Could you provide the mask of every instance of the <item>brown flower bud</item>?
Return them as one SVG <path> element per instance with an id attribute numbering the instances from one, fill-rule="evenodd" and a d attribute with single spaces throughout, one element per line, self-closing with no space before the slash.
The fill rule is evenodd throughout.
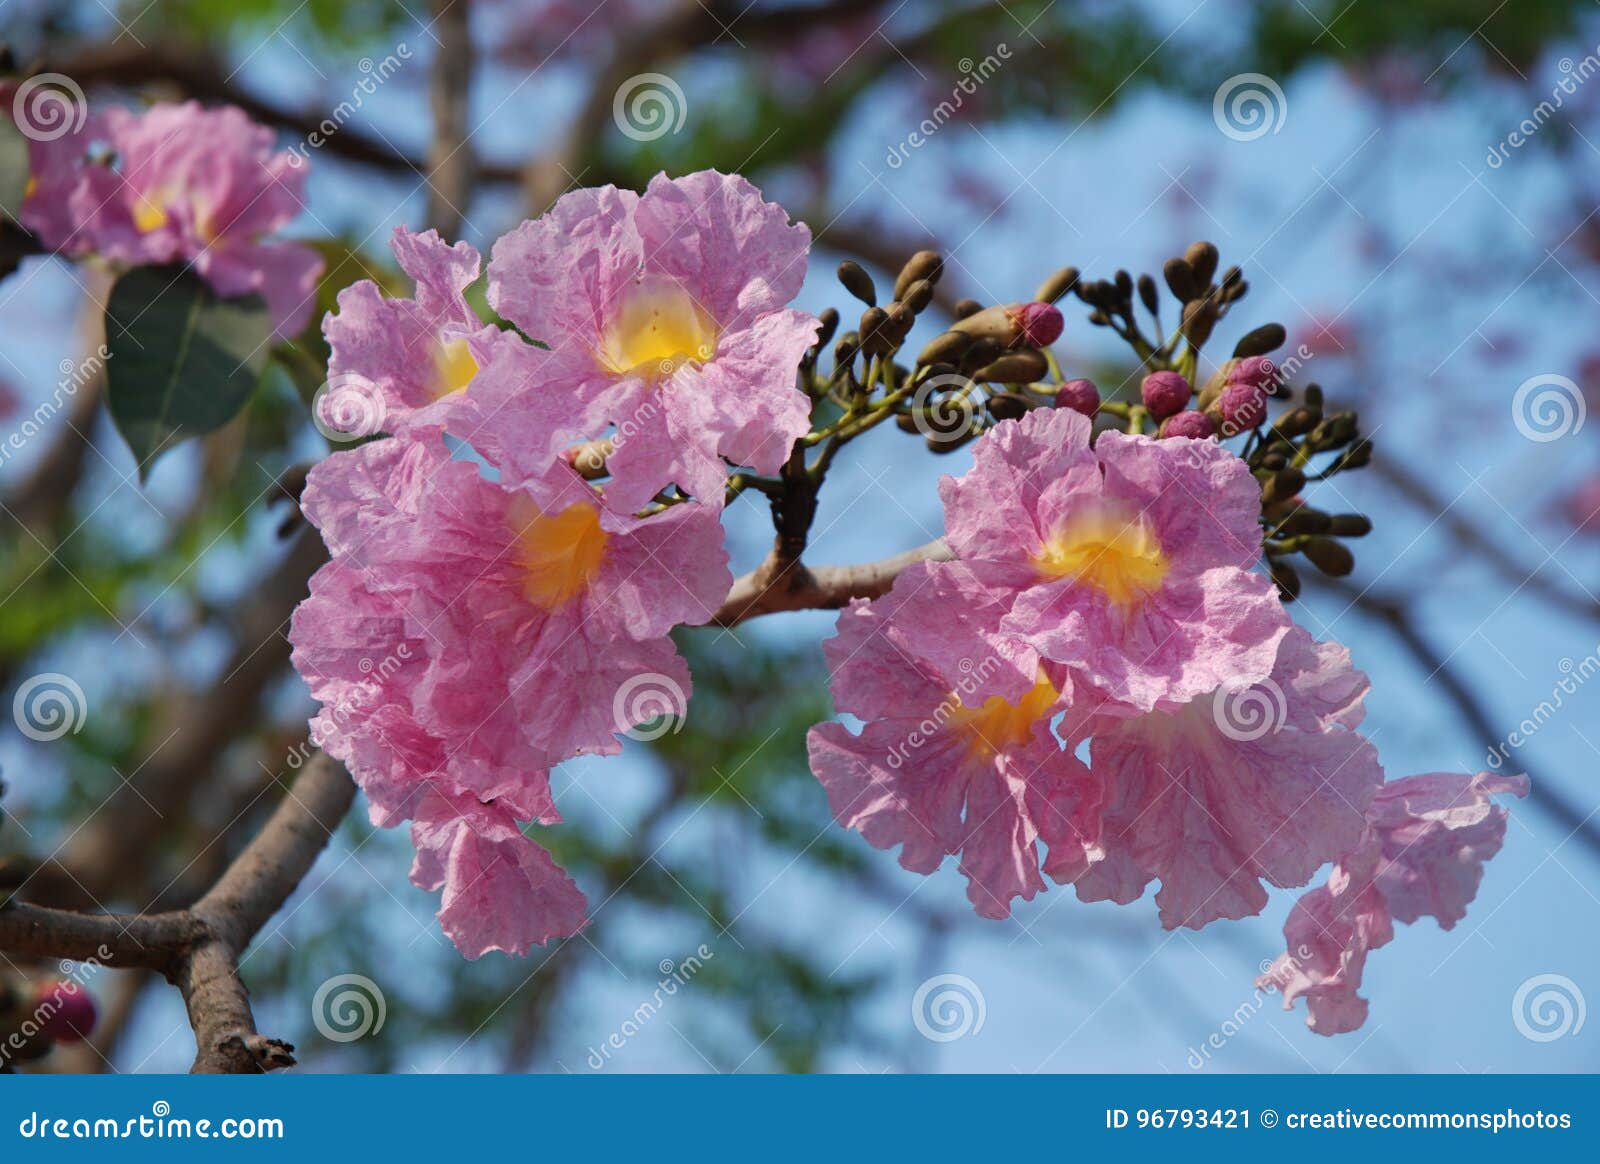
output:
<path id="1" fill-rule="evenodd" d="M 1301 582 L 1298 574 L 1290 563 L 1282 559 L 1272 558 L 1269 563 L 1270 575 L 1278 590 L 1281 599 L 1286 602 L 1294 601 L 1299 595 L 1301 588 Z"/>
<path id="2" fill-rule="evenodd" d="M 1041 352 L 1031 349 L 1022 349 L 1005 353 L 972 374 L 975 380 L 1005 383 L 1029 383 L 1041 379 L 1048 374 L 1048 362 Z"/>
<path id="3" fill-rule="evenodd" d="M 987 412 L 996 420 L 1019 419 L 1030 410 L 1029 402 L 1023 397 L 1015 393 L 1005 392 L 991 396 L 986 403 Z"/>
<path id="4" fill-rule="evenodd" d="M 974 299 L 964 298 L 957 301 L 953 309 L 954 314 L 957 319 L 963 319 L 983 310 L 983 304 Z"/>
<path id="5" fill-rule="evenodd" d="M 1373 527 L 1370 518 L 1362 514 L 1340 514 L 1331 516 L 1328 531 L 1330 535 L 1340 537 L 1362 537 L 1370 533 Z"/>
<path id="6" fill-rule="evenodd" d="M 877 294 L 874 282 L 869 274 L 857 262 L 846 260 L 840 263 L 837 270 L 838 279 L 849 293 L 870 307 L 876 305 Z"/>
<path id="7" fill-rule="evenodd" d="M 1199 297 L 1200 293 L 1193 270 L 1185 258 L 1175 257 L 1167 260 L 1163 267 L 1163 274 L 1169 290 L 1181 302 L 1186 303 Z"/>
<path id="8" fill-rule="evenodd" d="M 1279 348 L 1286 341 L 1286 331 L 1281 324 L 1269 323 L 1254 329 L 1241 338 L 1236 345 L 1233 353 L 1236 358 L 1247 358 L 1253 356 L 1264 355 Z"/>
<path id="9" fill-rule="evenodd" d="M 1041 284 L 1033 297 L 1035 301 L 1055 303 L 1074 288 L 1078 282 L 1080 273 L 1078 268 L 1069 266 L 1058 270 Z"/>
<path id="10" fill-rule="evenodd" d="M 1305 556 L 1322 572 L 1333 577 L 1342 577 L 1351 573 L 1354 567 L 1354 559 L 1351 550 L 1341 542 L 1329 537 L 1313 537 L 1307 541 L 1302 550 Z"/>
<path id="11" fill-rule="evenodd" d="M 915 253 L 907 262 L 900 272 L 894 287 L 894 299 L 903 301 L 907 291 L 913 283 L 923 280 L 935 285 L 943 273 L 943 259 L 937 251 L 925 250 Z"/>
<path id="12" fill-rule="evenodd" d="M 1216 271 L 1219 258 L 1219 252 L 1214 244 L 1204 240 L 1193 243 L 1186 251 L 1184 258 L 1191 268 L 1195 279 L 1196 288 L 1202 292 L 1209 287 Z"/>
<path id="13" fill-rule="evenodd" d="M 908 310 L 914 314 L 919 314 L 931 304 L 935 291 L 934 284 L 928 280 L 918 280 L 909 286 L 900 300 Z"/>
<path id="14" fill-rule="evenodd" d="M 917 364 L 928 364 L 958 361 L 974 343 L 976 337 L 964 332 L 951 330 L 943 333 L 933 339 L 923 348 L 917 359 Z"/>

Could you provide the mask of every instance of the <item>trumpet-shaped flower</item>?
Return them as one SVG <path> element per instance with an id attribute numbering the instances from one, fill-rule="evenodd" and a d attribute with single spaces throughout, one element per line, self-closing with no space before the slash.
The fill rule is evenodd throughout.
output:
<path id="1" fill-rule="evenodd" d="M 720 506 L 730 463 L 774 474 L 809 424 L 810 401 L 796 386 L 797 361 L 814 340 L 815 318 L 786 306 L 801 287 L 810 235 L 742 178 L 706 171 L 673 180 L 657 175 L 642 196 L 611 187 L 570 192 L 539 220 L 525 223 L 495 244 L 489 267 L 489 296 L 496 309 L 550 351 L 538 354 L 536 375 L 526 363 L 483 373 L 473 391 L 484 411 L 480 425 L 464 435 L 512 479 L 540 474 L 552 456 L 570 442 L 611 436 L 609 490 L 619 507 L 635 511 L 672 483 L 699 500 Z"/>
<path id="2" fill-rule="evenodd" d="M 140 113 L 114 106 L 89 119 L 82 131 L 64 137 L 35 157 L 34 190 L 24 204 L 23 219 L 47 247 L 72 255 L 95 253 L 125 266 L 187 261 L 224 298 L 259 293 L 265 301 L 280 338 L 299 332 L 310 314 L 323 261 L 313 248 L 265 239 L 295 217 L 303 207 L 304 170 L 290 152 L 273 152 L 273 133 L 233 106 L 207 110 L 194 102 L 158 104 Z M 91 157 L 85 149 L 93 142 L 103 142 L 111 157 Z"/>
<path id="3" fill-rule="evenodd" d="M 356 435 L 449 425 L 465 404 L 465 390 L 496 345 L 521 345 L 517 337 L 483 325 L 465 300 L 464 290 L 479 278 L 479 254 L 467 243 L 446 244 L 434 230 L 416 234 L 400 226 L 390 241 L 401 269 L 413 280 L 416 290 L 413 298 L 389 298 L 375 282 L 366 279 L 343 289 L 338 298 L 338 312 L 327 317 L 322 328 L 330 348 L 328 391 L 319 400 L 325 423 Z"/>
<path id="4" fill-rule="evenodd" d="M 996 633 L 1002 607 L 964 571 L 929 563 L 903 571 L 889 595 L 873 602 L 856 601 L 840 615 L 838 636 L 826 643 L 837 707 L 867 720 L 858 735 L 836 722 L 813 727 L 808 739 L 812 770 L 825 787 L 836 818 L 879 848 L 901 847 L 900 862 L 906 869 L 931 874 L 947 855 L 959 855 L 971 902 L 981 916 L 1008 917 L 1013 898 L 1031 899 L 1042 887 L 1040 845 L 1050 849 L 1044 870 L 1067 880 L 1097 854 L 1098 789 L 1082 764 L 1058 739 L 1051 726 L 1064 704 L 1058 681 L 1065 682 L 1029 650 Z"/>
<path id="5" fill-rule="evenodd" d="M 948 542 L 956 556 L 988 584 L 1013 594 L 1002 629 L 1025 640 L 1045 658 L 1068 666 L 1079 681 L 1141 711 L 1190 700 L 1228 684 L 1252 683 L 1267 677 L 1290 622 L 1267 579 L 1249 569 L 1260 559 L 1259 487 L 1242 461 L 1213 441 L 1103 433 L 1091 449 L 1089 418 L 1069 409 L 1037 410 L 1019 421 L 1001 423 L 975 447 L 974 466 L 963 478 L 942 480 Z"/>
<path id="6" fill-rule="evenodd" d="M 1257 980 L 1262 987 L 1281 990 L 1287 1010 L 1298 997 L 1306 998 L 1308 1027 L 1327 1036 L 1358 1029 L 1368 1016 L 1368 1001 L 1359 995 L 1367 954 L 1394 939 L 1394 922 L 1409 924 L 1429 915 L 1446 931 L 1462 918 L 1481 881 L 1484 863 L 1496 855 L 1505 837 L 1507 812 L 1489 800 L 1495 794 L 1526 795 L 1527 777 L 1433 773 L 1408 777 L 1384 785 L 1372 799 L 1362 840 L 1335 866 L 1326 884 L 1302 896 L 1283 927 L 1288 950 Z"/>
<path id="7" fill-rule="evenodd" d="M 1108 856 L 1076 882 L 1084 900 L 1135 901 L 1153 878 L 1162 881 L 1156 900 L 1164 926 L 1200 928 L 1216 918 L 1239 918 L 1259 913 L 1268 899 L 1261 882 L 1283 887 L 1304 885 L 1321 866 L 1350 850 L 1361 836 L 1368 804 L 1383 778 L 1374 747 L 1355 730 L 1368 684 L 1340 645 L 1315 642 L 1297 627 L 1283 641 L 1273 673 L 1257 684 L 1223 686 L 1212 697 L 1116 721 L 1093 736 L 1090 764 L 1107 791 L 1101 837 Z"/>

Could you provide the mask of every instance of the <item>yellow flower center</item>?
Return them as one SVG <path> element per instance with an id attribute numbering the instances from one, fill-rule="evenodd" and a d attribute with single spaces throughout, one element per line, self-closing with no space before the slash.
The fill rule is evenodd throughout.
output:
<path id="1" fill-rule="evenodd" d="M 135 228 L 141 233 L 150 233 L 166 226 L 170 218 L 165 205 L 155 196 L 145 194 L 140 195 L 133 209 L 133 220 Z"/>
<path id="2" fill-rule="evenodd" d="M 514 559 L 523 572 L 523 593 L 531 603 L 553 613 L 582 594 L 597 574 L 604 558 L 609 535 L 600 526 L 597 507 L 580 502 L 552 514 L 540 511 L 535 503 L 524 495 L 515 500 L 507 517 L 514 539 Z"/>
<path id="3" fill-rule="evenodd" d="M 968 738 L 970 749 L 976 753 L 987 755 L 1027 742 L 1038 721 L 1049 716 L 1059 698 L 1059 691 L 1040 669 L 1035 687 L 1013 705 L 999 696 L 991 696 L 977 709 L 959 707 L 951 718 L 952 725 Z"/>
<path id="4" fill-rule="evenodd" d="M 1146 596 L 1159 588 L 1170 566 L 1154 530 L 1136 513 L 1104 504 L 1073 515 L 1046 543 L 1034 563 L 1040 575 L 1048 579 L 1071 577 L 1103 593 L 1111 602 L 1126 607 L 1135 606 Z"/>
<path id="5" fill-rule="evenodd" d="M 464 390 L 476 375 L 480 368 L 471 353 L 467 340 L 454 339 L 440 343 L 434 352 L 435 378 L 433 398 L 437 400 Z"/>
<path id="6" fill-rule="evenodd" d="M 602 334 L 595 358 L 603 368 L 617 375 L 632 375 L 651 380 L 671 374 L 686 363 L 707 361 L 716 353 L 717 327 L 686 290 L 674 280 L 661 276 L 649 276 L 638 279 L 622 298 L 615 315 Z"/>

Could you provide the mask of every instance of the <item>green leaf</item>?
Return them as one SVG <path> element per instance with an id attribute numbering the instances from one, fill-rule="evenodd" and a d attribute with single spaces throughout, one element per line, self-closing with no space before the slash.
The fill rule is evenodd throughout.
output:
<path id="1" fill-rule="evenodd" d="M 141 481 L 156 455 L 180 439 L 210 432 L 224 425 L 240 412 L 262 376 L 271 348 L 273 328 L 269 314 L 258 295 L 223 300 L 188 266 L 139 267 L 121 276 L 113 287 L 106 313 L 107 349 L 106 371 L 110 413 L 138 461 Z"/>
<path id="2" fill-rule="evenodd" d="M 13 122 L 0 116 L 0 212 L 15 220 L 19 214 L 31 173 L 27 140 Z"/>

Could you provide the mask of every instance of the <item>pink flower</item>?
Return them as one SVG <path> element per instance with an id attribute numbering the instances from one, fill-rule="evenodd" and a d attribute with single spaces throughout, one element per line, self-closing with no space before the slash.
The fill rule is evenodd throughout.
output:
<path id="1" fill-rule="evenodd" d="M 838 636 L 826 643 L 836 707 L 866 720 L 858 736 L 838 722 L 816 726 L 807 737 L 812 769 L 826 789 L 835 817 L 879 849 L 901 845 L 900 863 L 909 870 L 930 874 L 949 855 L 959 855 L 971 902 L 982 917 L 1005 918 L 1013 898 L 1031 899 L 1042 887 L 1039 844 L 1050 848 L 1043 871 L 1067 881 L 1096 856 L 1098 790 L 1082 764 L 1052 733 L 1051 720 L 1064 706 L 1057 680 L 1029 649 L 996 633 L 1004 597 L 988 591 L 958 564 L 923 563 L 903 571 L 889 595 L 870 603 L 857 600 L 840 615 Z M 1077 720 L 1062 729 L 1073 744 L 1082 738 Z"/>
<path id="2" fill-rule="evenodd" d="M 318 400 L 324 423 L 354 435 L 448 425 L 462 413 L 466 389 L 496 345 L 521 344 L 514 335 L 482 324 L 462 294 L 478 278 L 480 262 L 477 252 L 465 242 L 447 246 L 434 230 L 419 235 L 399 226 L 390 242 L 401 267 L 417 286 L 414 299 L 388 298 L 371 279 L 352 284 L 338 295 L 338 314 L 328 314 L 322 328 L 330 347 L 329 391 Z"/>
<path id="3" fill-rule="evenodd" d="M 1069 409 L 1038 410 L 1018 421 L 1002 423 L 976 444 L 973 467 L 963 478 L 942 480 L 948 544 L 985 585 L 1009 591 L 1014 599 L 1000 629 L 1020 637 L 1047 659 L 1068 666 L 1080 682 L 1138 710 L 1187 701 L 1228 684 L 1248 684 L 1266 678 L 1290 623 L 1267 578 L 1249 569 L 1260 559 L 1259 487 L 1243 462 L 1213 441 L 1102 434 L 1091 449 L 1089 419 Z"/>
<path id="4" fill-rule="evenodd" d="M 575 931 L 584 919 L 582 897 L 541 848 L 522 837 L 515 822 L 559 823 L 547 770 L 572 754 L 619 751 L 616 735 L 669 710 L 681 714 L 690 678 L 666 633 L 678 622 L 705 620 L 725 594 L 729 583 L 717 510 L 687 502 L 645 520 L 614 511 L 564 464 L 511 489 L 485 479 L 474 462 L 451 461 L 436 434 L 427 438 L 390 438 L 332 455 L 312 470 L 301 504 L 322 531 L 334 558 L 312 579 L 311 594 L 290 621 L 294 663 L 322 707 L 312 725 L 314 740 L 345 764 L 367 794 L 374 823 L 387 828 L 413 818 L 417 884 L 445 890 L 440 923 L 471 958 L 491 949 L 523 951 L 532 943 Z"/>
<path id="5" fill-rule="evenodd" d="M 322 707 L 312 724 L 312 738 L 345 765 L 367 796 L 372 823 L 390 828 L 414 816 L 418 861 L 413 878 L 423 888 L 437 889 L 444 879 L 432 876 L 422 851 L 427 846 L 461 847 L 464 860 L 489 865 L 485 851 L 513 853 L 521 849 L 505 831 L 517 820 L 561 821 L 551 796 L 546 757 L 515 736 L 483 732 L 451 737 L 437 724 L 429 708 L 431 663 L 427 636 L 407 629 L 405 593 L 376 591 L 367 586 L 360 571 L 337 560 L 321 568 L 311 582 L 311 595 L 294 611 L 290 632 L 295 666 Z M 496 927 L 533 925 L 548 892 L 519 901 L 504 893 L 495 905 L 496 916 L 476 918 L 477 930 L 464 928 L 449 888 L 440 920 L 465 955 L 476 958 L 490 948 L 516 949 L 514 940 L 482 936 Z M 575 932 L 584 917 L 580 896 L 575 916 L 564 900 L 555 917 L 568 919 L 546 936 Z M 466 868 L 443 853 L 438 858 L 440 870 Z M 472 837 L 457 837 L 456 820 L 475 825 Z M 550 862 L 541 849 L 536 856 L 524 854 L 525 863 Z"/>
<path id="6" fill-rule="evenodd" d="M 556 864 L 548 851 L 524 835 L 514 815 L 498 803 L 485 804 L 470 797 L 452 797 L 433 791 L 421 805 L 411 831 L 416 853 L 410 879 L 423 890 L 443 890 L 439 918 L 442 928 L 468 958 L 494 950 L 522 956 L 534 945 L 574 934 L 587 922 L 587 902 L 573 880 Z"/>
<path id="7" fill-rule="evenodd" d="M 1252 382 L 1232 381 L 1224 389 L 1218 401 L 1218 408 L 1223 419 L 1222 430 L 1226 437 L 1254 429 L 1265 421 L 1267 414 L 1266 394 Z"/>
<path id="8" fill-rule="evenodd" d="M 492 740 L 521 739 L 555 761 L 582 753 L 619 751 L 615 734 L 638 725 L 617 702 L 626 684 L 649 676 L 680 706 L 689 676 L 666 634 L 675 624 L 705 622 L 726 594 L 730 580 L 717 510 L 688 502 L 645 520 L 615 510 L 563 463 L 549 465 L 542 476 L 510 489 L 485 479 L 471 461 L 450 461 L 438 441 L 402 442 L 379 442 L 329 457 L 313 470 L 302 501 L 306 514 L 325 534 L 336 559 L 358 566 L 373 590 L 405 593 L 408 624 L 427 639 L 429 722 L 445 740 L 467 733 Z"/>
<path id="9" fill-rule="evenodd" d="M 265 300 L 280 338 L 297 333 L 308 319 L 323 262 L 315 250 L 297 244 L 264 242 L 264 237 L 293 219 L 303 207 L 303 172 L 290 152 L 273 152 L 273 133 L 232 106 L 208 111 L 193 102 L 158 104 L 141 113 L 113 107 L 92 120 L 94 128 L 54 144 L 70 157 L 56 157 L 36 177 L 38 187 L 24 210 L 24 220 L 47 247 L 71 254 L 96 253 L 124 265 L 146 265 L 188 261 L 223 298 L 259 293 Z M 85 156 L 79 147 L 102 138 L 115 156 L 115 167 Z"/>
<path id="10" fill-rule="evenodd" d="M 1367 1018 L 1368 1002 L 1359 995 L 1367 954 L 1393 939 L 1393 922 L 1411 923 L 1429 915 L 1448 931 L 1462 918 L 1481 881 L 1483 863 L 1492 858 L 1504 842 L 1507 813 L 1488 799 L 1494 794 L 1526 795 L 1527 778 L 1435 773 L 1409 777 L 1384 785 L 1373 798 L 1367 814 L 1368 825 L 1358 845 L 1335 866 L 1327 884 L 1308 893 L 1294 907 L 1283 929 L 1288 949 L 1258 981 L 1262 987 L 1282 990 L 1286 1010 L 1300 997 L 1306 997 L 1308 1026 L 1319 1034 L 1330 1035 L 1356 1030 Z"/>
<path id="11" fill-rule="evenodd" d="M 658 174 L 643 196 L 611 187 L 570 192 L 539 220 L 526 223 L 496 243 L 489 267 L 489 299 L 498 311 L 550 350 L 525 363 L 536 375 L 507 364 L 503 374 L 482 374 L 473 389 L 484 410 L 482 426 L 464 435 L 512 479 L 537 475 L 564 444 L 611 435 L 610 492 L 620 508 L 636 510 L 673 482 L 700 501 L 720 506 L 730 463 L 774 474 L 809 426 L 810 401 L 796 386 L 798 360 L 815 338 L 816 319 L 785 306 L 800 289 L 811 235 L 742 178 L 706 171 L 673 180 Z"/>
<path id="12" fill-rule="evenodd" d="M 1076 882 L 1081 899 L 1133 902 L 1154 878 L 1162 883 L 1156 899 L 1164 926 L 1198 928 L 1217 919 L 1257 915 L 1268 900 L 1262 881 L 1281 887 L 1303 886 L 1321 866 L 1353 848 L 1363 832 L 1365 811 L 1383 776 L 1374 748 L 1355 729 L 1368 683 L 1338 644 L 1316 642 L 1297 626 L 1283 639 L 1272 675 L 1255 685 L 1231 685 L 1176 708 L 1120 720 L 1096 732 L 1091 743 L 1092 771 L 1107 790 L 1101 837 L 1108 856 Z"/>

